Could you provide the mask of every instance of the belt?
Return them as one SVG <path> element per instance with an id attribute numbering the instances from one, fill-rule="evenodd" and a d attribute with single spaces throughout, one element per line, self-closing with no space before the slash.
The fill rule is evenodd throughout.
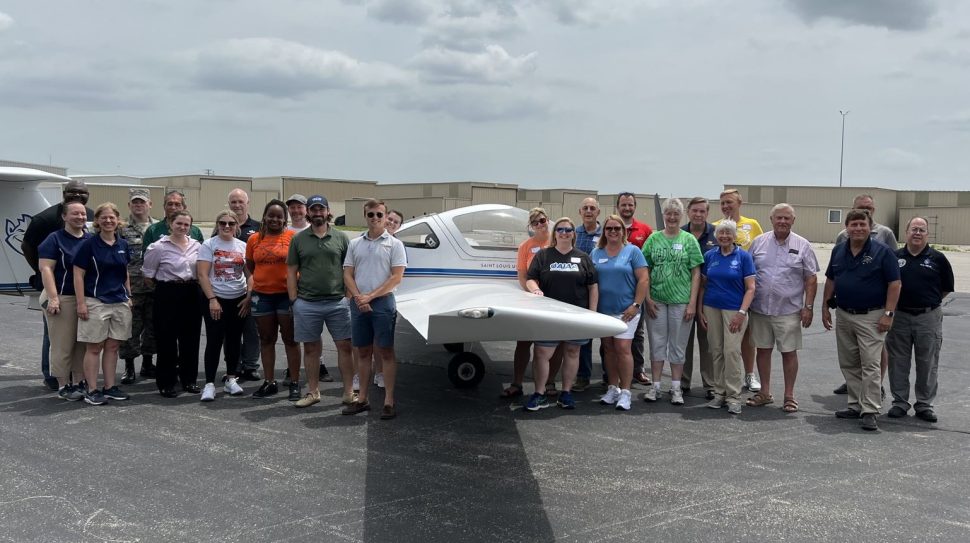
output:
<path id="1" fill-rule="evenodd" d="M 916 308 L 899 308 L 896 310 L 912 315 L 919 315 L 927 313 L 936 309 L 940 306 L 939 304 L 928 307 Z"/>
<path id="2" fill-rule="evenodd" d="M 838 308 L 843 311 L 850 314 L 859 315 L 867 314 L 872 311 L 884 309 L 882 307 L 862 308 L 864 309 L 848 308 L 840 306 Z"/>

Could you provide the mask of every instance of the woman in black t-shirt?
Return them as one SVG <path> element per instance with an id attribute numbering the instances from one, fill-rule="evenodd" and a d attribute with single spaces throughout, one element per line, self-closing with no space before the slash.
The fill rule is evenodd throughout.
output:
<path id="1" fill-rule="evenodd" d="M 529 267 L 526 285 L 528 290 L 534 294 L 548 297 L 570 304 L 596 311 L 598 303 L 597 271 L 587 253 L 575 249 L 575 224 L 568 218 L 564 217 L 556 221 L 549 247 L 536 254 Z M 526 410 L 534 411 L 548 406 L 547 397 L 537 391 L 544 391 L 549 375 L 549 361 L 560 342 L 563 347 L 563 362 L 562 366 L 563 392 L 559 395 L 558 405 L 568 410 L 576 407 L 571 391 L 578 369 L 580 347 L 590 339 L 560 341 L 535 341 L 534 374 L 535 392 L 526 404 Z"/>

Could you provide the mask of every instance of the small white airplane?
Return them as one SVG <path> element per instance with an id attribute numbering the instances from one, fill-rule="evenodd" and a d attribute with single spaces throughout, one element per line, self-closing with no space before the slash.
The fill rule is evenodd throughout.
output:
<path id="1" fill-rule="evenodd" d="M 37 294 L 28 283 L 28 278 L 34 273 L 24 259 L 20 244 L 33 215 L 49 207 L 49 203 L 39 190 L 38 185 L 42 182 L 70 182 L 70 178 L 35 169 L 15 167 L 0 167 L 0 219 L 4 227 L 2 248 L 3 260 L 0 266 L 0 293 Z"/>
<path id="2" fill-rule="evenodd" d="M 408 265 L 396 295 L 398 312 L 431 344 L 444 344 L 447 350 L 456 353 L 448 365 L 449 378 L 457 388 L 475 387 L 484 376 L 485 368 L 482 359 L 474 353 L 464 352 L 464 343 L 483 341 L 515 341 L 560 340 L 605 337 L 622 333 L 627 325 L 618 319 L 524 291 L 517 282 L 516 257 L 518 245 L 528 237 L 528 211 L 505 205 L 487 204 L 457 209 L 411 220 L 401 226 L 396 235 L 406 246 Z"/>

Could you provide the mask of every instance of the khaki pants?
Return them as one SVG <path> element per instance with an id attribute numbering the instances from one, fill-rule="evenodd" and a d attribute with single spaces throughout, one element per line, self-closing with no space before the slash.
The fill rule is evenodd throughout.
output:
<path id="1" fill-rule="evenodd" d="M 713 374 L 712 359 L 708 342 L 707 331 L 700 328 L 696 319 L 692 324 L 685 354 L 685 360 L 683 374 L 681 381 L 682 386 L 690 387 L 692 381 L 694 352 L 694 345 L 695 335 L 698 344 L 699 360 L 699 367 L 702 383 L 705 390 L 713 390 Z"/>
<path id="2" fill-rule="evenodd" d="M 878 414 L 881 407 L 881 355 L 887 333 L 878 333 L 877 324 L 883 313 L 880 309 L 864 314 L 851 314 L 840 309 L 837 310 L 836 333 L 839 362 L 847 386 L 848 398 L 848 408 L 861 412 Z"/>
<path id="3" fill-rule="evenodd" d="M 69 295 L 59 295 L 60 311 L 54 315 L 46 314 L 50 340 L 50 371 L 52 376 L 57 378 L 59 386 L 63 386 L 71 382 L 70 376 L 73 372 L 75 383 L 83 378 L 83 360 L 85 349 L 85 345 L 77 340 L 77 327 L 78 323 L 76 297 Z M 41 299 L 42 304 L 47 300 L 46 294 L 42 294 Z"/>
<path id="4" fill-rule="evenodd" d="M 704 305 L 703 310 L 708 323 L 707 337 L 712 360 L 714 394 L 730 403 L 741 402 L 741 391 L 743 383 L 744 369 L 741 353 L 741 346 L 748 320 L 746 319 L 737 333 L 730 332 L 729 327 L 731 319 L 737 314 L 737 310 L 723 310 Z"/>

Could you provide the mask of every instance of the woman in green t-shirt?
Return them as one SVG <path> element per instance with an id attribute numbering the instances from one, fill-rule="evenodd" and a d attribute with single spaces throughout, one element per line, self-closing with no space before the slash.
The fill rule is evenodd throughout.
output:
<path id="1" fill-rule="evenodd" d="M 652 234 L 643 246 L 643 253 L 648 265 L 650 289 L 645 302 L 653 379 L 653 384 L 643 396 L 644 401 L 656 401 L 660 398 L 661 375 L 665 360 L 669 362 L 672 376 L 671 393 L 671 403 L 680 405 L 684 403 L 680 382 L 691 325 L 695 316 L 701 266 L 703 259 L 696 237 L 680 228 L 684 207 L 679 199 L 673 198 L 665 201 L 662 206 L 664 229 Z"/>

